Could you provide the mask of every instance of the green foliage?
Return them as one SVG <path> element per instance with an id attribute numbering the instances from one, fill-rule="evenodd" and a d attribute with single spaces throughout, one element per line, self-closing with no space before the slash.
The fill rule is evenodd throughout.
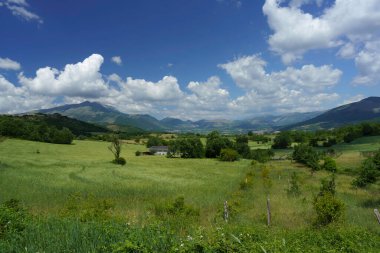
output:
<path id="1" fill-rule="evenodd" d="M 250 148 L 248 145 L 248 136 L 246 135 L 237 135 L 236 137 L 235 148 L 238 153 L 244 158 L 249 158 L 250 156 Z"/>
<path id="2" fill-rule="evenodd" d="M 324 159 L 324 163 L 322 167 L 322 169 L 335 173 L 337 170 L 337 166 L 335 160 L 330 157 L 325 157 Z"/>
<path id="3" fill-rule="evenodd" d="M 205 154 L 207 158 L 215 158 L 220 156 L 221 154 L 221 150 L 224 149 L 232 149 L 233 147 L 233 142 L 231 141 L 226 137 L 220 135 L 218 131 L 212 131 L 214 132 L 209 133 L 206 138 L 207 142 L 206 143 Z"/>
<path id="4" fill-rule="evenodd" d="M 25 229 L 27 221 L 27 217 L 26 213 L 23 208 L 20 207 L 19 201 L 14 199 L 10 199 L 0 205 L 0 240 L 7 237 L 12 236 L 20 235 Z"/>
<path id="5" fill-rule="evenodd" d="M 24 116 L 0 116 L 0 136 L 6 136 L 36 141 L 60 144 L 71 144 L 74 136 L 68 128 L 62 127 L 58 129 L 55 125 L 49 124 L 42 118 L 38 116 L 33 116 L 28 115 Z"/>
<path id="6" fill-rule="evenodd" d="M 292 143 L 292 138 L 290 133 L 285 131 L 280 133 L 274 138 L 274 144 L 273 142 L 272 148 L 277 149 L 284 149 L 290 147 Z"/>
<path id="7" fill-rule="evenodd" d="M 141 156 L 141 151 L 136 151 L 135 154 L 135 156 Z"/>
<path id="8" fill-rule="evenodd" d="M 360 171 L 358 177 L 354 180 L 352 184 L 357 187 L 364 188 L 367 184 L 371 184 L 376 182 L 378 175 L 379 174 L 378 169 L 373 159 L 371 158 L 367 158 L 369 159 L 364 160 L 360 168 Z"/>
<path id="9" fill-rule="evenodd" d="M 248 172 L 245 177 L 240 183 L 240 189 L 242 190 L 246 190 L 250 188 L 252 188 L 253 184 L 253 176 L 254 176 L 253 172 Z"/>
<path id="10" fill-rule="evenodd" d="M 189 205 L 185 205 L 185 201 L 183 196 L 180 196 L 175 199 L 173 203 L 170 203 L 162 205 L 155 205 L 155 209 L 154 210 L 156 215 L 161 216 L 167 215 L 178 216 L 199 216 L 199 210 Z"/>
<path id="11" fill-rule="evenodd" d="M 270 178 L 270 171 L 268 167 L 267 166 L 263 166 L 261 172 L 261 176 L 263 181 L 263 185 L 265 190 L 268 195 L 269 193 L 269 191 L 272 186 L 272 180 Z"/>
<path id="12" fill-rule="evenodd" d="M 313 205 L 314 205 L 314 209 L 317 215 L 315 221 L 315 225 L 320 226 L 324 226 L 334 222 L 337 222 L 341 220 L 344 214 L 344 211 L 345 207 L 343 202 L 339 200 L 333 195 L 330 193 L 326 193 L 322 195 L 318 195 L 315 199 Z"/>
<path id="13" fill-rule="evenodd" d="M 148 148 L 152 147 L 153 146 L 166 146 L 168 144 L 167 141 L 157 136 L 149 136 L 146 146 Z"/>
<path id="14" fill-rule="evenodd" d="M 226 149 L 222 149 L 220 155 L 220 160 L 223 161 L 229 161 L 227 162 L 237 161 L 239 159 L 239 155 L 237 151 L 232 149 L 228 149 L 228 148 Z"/>
<path id="15" fill-rule="evenodd" d="M 271 138 L 266 136 L 262 134 L 255 134 L 251 132 L 248 132 L 248 136 L 249 140 L 263 143 L 267 143 L 271 141 Z"/>
<path id="16" fill-rule="evenodd" d="M 335 175 L 336 174 L 332 174 L 330 178 L 331 179 L 323 179 L 321 180 L 321 184 L 320 191 L 318 195 L 321 196 L 328 193 L 334 196 L 336 192 Z"/>
<path id="17" fill-rule="evenodd" d="M 90 195 L 85 195 L 78 193 L 73 194 L 69 195 L 64 208 L 61 212 L 61 216 L 66 217 L 73 217 L 77 218 L 82 222 L 87 222 L 96 220 L 101 221 L 109 218 L 109 214 L 110 210 L 115 206 L 112 201 L 108 199 L 96 199 L 93 195 L 89 194 Z"/>
<path id="18" fill-rule="evenodd" d="M 312 147 L 305 144 L 302 144 L 295 146 L 294 149 L 292 156 L 293 159 L 298 162 L 304 164 L 309 167 L 311 168 L 312 172 L 316 171 L 320 169 L 319 161 L 320 157 L 320 154 L 312 148 Z"/>
<path id="19" fill-rule="evenodd" d="M 176 140 L 171 141 L 169 144 L 169 150 L 168 157 L 174 157 L 178 156 L 182 158 L 202 158 L 204 155 L 204 148 L 202 143 L 200 139 L 196 137 L 189 137 L 185 138 L 179 138 Z"/>
<path id="20" fill-rule="evenodd" d="M 329 224 L 333 222 L 336 222 L 341 220 L 344 214 L 345 207 L 343 202 L 337 199 L 335 195 L 336 190 L 335 179 L 335 175 L 333 174 L 330 180 L 326 179 L 321 181 L 321 186 L 319 194 L 315 198 L 313 204 L 314 209 L 316 213 L 315 225 L 320 226 L 324 226 Z"/>
<path id="21" fill-rule="evenodd" d="M 112 162 L 119 165 L 125 165 L 126 163 L 126 159 L 122 157 L 117 157 L 119 158 L 115 158 Z"/>
<path id="22" fill-rule="evenodd" d="M 125 240 L 124 242 L 113 245 L 113 248 L 112 253 L 143 253 L 148 252 L 142 246 L 134 244 L 134 243 L 128 240 Z"/>
<path id="23" fill-rule="evenodd" d="M 275 154 L 274 154 L 273 150 L 269 149 L 255 149 L 257 150 L 252 150 L 250 155 L 251 159 L 252 159 L 261 163 L 265 163 L 269 161 Z"/>
<path id="24" fill-rule="evenodd" d="M 288 187 L 287 192 L 288 196 L 298 197 L 301 193 L 299 183 L 300 185 L 298 176 L 296 172 L 294 172 L 291 174 L 291 178 L 289 182 L 289 189 Z"/>

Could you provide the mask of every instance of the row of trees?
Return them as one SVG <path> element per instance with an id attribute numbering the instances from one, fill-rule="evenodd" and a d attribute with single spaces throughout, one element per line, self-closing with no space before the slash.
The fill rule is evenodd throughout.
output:
<path id="1" fill-rule="evenodd" d="M 68 128 L 63 128 L 59 129 L 54 126 L 50 126 L 43 122 L 38 121 L 26 120 L 22 118 L 11 116 L 2 116 L 0 119 L 0 135 L 5 136 L 24 139 L 28 140 L 44 142 L 62 144 L 68 144 L 72 143 L 74 136 Z"/>
<path id="2" fill-rule="evenodd" d="M 226 161 L 232 161 L 236 160 L 240 157 L 248 159 L 254 159 L 261 162 L 267 161 L 274 155 L 273 151 L 264 149 L 260 150 L 251 150 L 248 144 L 249 138 L 247 135 L 238 135 L 233 139 L 229 137 L 222 135 L 217 131 L 213 131 L 206 136 L 206 144 L 204 145 L 198 135 L 185 135 L 169 141 L 163 139 L 156 136 L 150 136 L 147 142 L 147 147 L 156 146 L 169 146 L 169 150 L 168 157 L 195 158 L 219 158 Z"/>
<path id="3" fill-rule="evenodd" d="M 349 143 L 353 141 L 358 138 L 365 136 L 369 136 L 380 135 L 380 123 L 365 122 L 355 125 L 351 125 L 338 128 L 331 130 L 320 130 L 313 132 L 309 132 L 297 130 L 293 131 L 284 131 L 280 133 L 274 138 L 272 147 L 276 149 L 280 149 L 289 148 L 293 142 L 307 144 L 314 147 L 330 147 L 338 143 L 343 143 L 341 142 Z"/>

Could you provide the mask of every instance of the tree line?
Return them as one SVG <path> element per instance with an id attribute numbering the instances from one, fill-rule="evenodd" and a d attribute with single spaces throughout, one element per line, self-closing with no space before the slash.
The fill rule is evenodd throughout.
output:
<path id="1" fill-rule="evenodd" d="M 291 147 L 292 143 L 302 143 L 307 144 L 314 147 L 330 147 L 336 144 L 341 143 L 349 143 L 361 137 L 367 136 L 371 136 L 380 135 L 380 123 L 372 122 L 364 122 L 359 124 L 353 125 L 344 126 L 339 128 L 328 130 L 318 130 L 313 132 L 309 131 L 294 130 L 292 131 L 284 131 L 280 133 L 274 138 L 272 148 L 277 149 L 282 149 Z"/>
<path id="2" fill-rule="evenodd" d="M 66 127 L 58 128 L 56 126 L 50 125 L 38 118 L 38 116 L 34 117 L 2 115 L 0 118 L 0 135 L 10 137 L 42 142 L 62 144 L 71 144 L 74 136 L 70 130 Z"/>

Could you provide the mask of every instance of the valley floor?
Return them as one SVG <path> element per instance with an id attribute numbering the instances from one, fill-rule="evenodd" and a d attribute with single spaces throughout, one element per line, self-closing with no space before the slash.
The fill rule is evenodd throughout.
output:
<path id="1" fill-rule="evenodd" d="M 139 247 L 134 241 L 141 242 L 158 233 L 158 226 L 162 231 L 161 245 L 171 245 L 170 250 L 181 250 L 180 241 L 198 234 L 209 239 L 197 243 L 214 245 L 214 240 L 224 240 L 218 229 L 225 230 L 228 236 L 223 247 L 236 247 L 243 252 L 251 252 L 244 241 L 261 242 L 250 248 L 264 252 L 303 252 L 302 240 L 309 242 L 310 252 L 328 251 L 314 239 L 318 238 L 338 251 L 334 244 L 337 236 L 347 249 L 353 248 L 353 252 L 376 252 L 380 247 L 380 227 L 373 214 L 373 209 L 380 207 L 380 187 L 379 182 L 364 189 L 354 189 L 351 184 L 356 170 L 364 158 L 361 152 L 380 149 L 380 137 L 365 137 L 350 144 L 338 145 L 333 148 L 343 153 L 337 158 L 338 170 L 336 181 L 337 197 L 343 201 L 346 208 L 344 221 L 334 227 L 315 229 L 312 225 L 315 214 L 312 207 L 313 199 L 320 189 L 320 180 L 329 176 L 327 172 L 319 171 L 313 176 L 307 168 L 287 160 L 270 162 L 265 165 L 251 165 L 249 159 L 231 163 L 210 159 L 184 159 L 153 156 L 135 156 L 136 150 L 145 151 L 145 146 L 134 144 L 124 145 L 122 155 L 127 161 L 126 166 L 119 166 L 111 163 L 112 155 L 108 148 L 109 143 L 93 141 L 76 141 L 71 145 L 58 145 L 11 139 L 0 142 L 0 203 L 12 199 L 17 199 L 33 218 L 23 239 L 5 242 L 8 248 L 26 247 L 47 252 L 83 252 L 86 247 L 88 252 L 103 252 L 98 243 L 108 245 L 104 252 L 111 250 L 118 252 L 145 252 L 141 251 L 117 251 L 118 247 L 127 247 L 117 243 L 127 238 L 132 245 Z M 300 197 L 289 197 L 287 193 L 291 173 L 295 171 L 299 175 L 301 192 Z M 184 200 L 184 207 L 199 213 L 199 215 L 192 215 L 185 212 L 175 213 L 165 212 L 181 196 Z M 266 225 L 266 197 L 270 198 L 272 217 L 270 230 Z M 109 203 L 110 207 L 98 217 L 92 213 L 98 209 L 91 203 Z M 223 220 L 223 201 L 229 202 L 230 218 L 228 224 Z M 264 167 L 269 171 L 270 183 L 264 181 L 262 175 Z M 56 241 L 60 234 L 67 241 L 64 245 Z M 256 239 L 248 239 L 245 234 L 253 233 Z M 84 239 L 83 244 L 74 245 L 80 238 Z M 175 235 L 172 243 L 168 241 L 171 233 Z M 184 245 L 193 248 L 194 240 Z M 37 236 L 43 241 L 33 245 Z M 103 234 L 109 231 L 111 240 Z M 283 150 L 278 152 L 285 154 L 291 151 Z M 101 237 L 97 243 L 93 236 Z M 228 252 L 235 252 L 234 248 L 230 248 Z M 324 239 L 324 234 L 332 236 Z M 362 243 L 355 246 L 349 243 Z M 249 186 L 244 186 L 249 179 Z"/>

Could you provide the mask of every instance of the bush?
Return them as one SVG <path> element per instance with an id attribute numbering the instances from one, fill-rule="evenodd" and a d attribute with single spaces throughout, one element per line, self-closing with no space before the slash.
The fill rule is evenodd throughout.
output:
<path id="1" fill-rule="evenodd" d="M 378 173 L 376 166 L 376 164 L 374 163 L 372 158 L 368 158 L 370 159 L 366 159 L 361 166 L 360 171 L 358 177 L 354 180 L 352 184 L 357 187 L 364 187 L 368 184 L 370 184 L 376 182 L 377 177 Z"/>
<path id="2" fill-rule="evenodd" d="M 18 200 L 12 199 L 7 201 L 0 205 L 0 239 L 9 236 L 13 237 L 14 235 L 23 232 L 26 227 L 27 221 L 26 212 L 21 208 Z"/>
<path id="3" fill-rule="evenodd" d="M 330 157 L 325 157 L 323 166 L 322 167 L 324 170 L 329 171 L 335 173 L 337 170 L 337 166 L 335 160 Z"/>
<path id="4" fill-rule="evenodd" d="M 314 201 L 313 205 L 317 215 L 315 222 L 315 225 L 323 226 L 326 225 L 330 224 L 330 223 L 339 221 L 343 216 L 344 212 L 344 204 L 333 195 L 328 192 L 324 194 L 317 196 Z"/>
<path id="5" fill-rule="evenodd" d="M 256 149 L 251 151 L 251 157 L 252 159 L 257 161 L 261 163 L 264 163 L 268 161 L 274 156 L 274 152 L 270 149 Z"/>
<path id="6" fill-rule="evenodd" d="M 135 154 L 136 156 L 140 156 L 141 154 L 141 152 L 140 151 L 136 151 Z"/>
<path id="7" fill-rule="evenodd" d="M 320 156 L 318 152 L 316 151 L 310 146 L 303 144 L 295 146 L 292 156 L 293 159 L 300 163 L 304 164 L 312 169 L 312 173 L 320 169 L 319 160 Z"/>
<path id="8" fill-rule="evenodd" d="M 125 158 L 121 157 L 115 159 L 114 158 L 113 163 L 121 165 L 125 165 L 126 163 L 126 162 Z"/>
<path id="9" fill-rule="evenodd" d="M 315 222 L 315 225 L 322 226 L 330 224 L 330 223 L 339 221 L 343 217 L 344 211 L 344 204 L 339 200 L 335 197 L 336 188 L 335 179 L 335 175 L 333 174 L 330 180 L 325 179 L 321 181 L 321 186 L 319 194 L 315 197 L 313 205 L 317 215 Z"/>
<path id="10" fill-rule="evenodd" d="M 195 216 L 199 216 L 199 210 L 189 205 L 186 205 L 185 202 L 184 197 L 180 196 L 175 199 L 173 203 L 166 204 L 162 205 L 156 205 L 155 208 L 155 214 L 159 216 L 168 215 L 174 215 Z"/>
<path id="11" fill-rule="evenodd" d="M 223 161 L 230 161 L 230 162 L 238 160 L 239 156 L 239 155 L 236 150 L 230 149 L 222 149 L 220 155 L 220 160 Z"/>
<path id="12" fill-rule="evenodd" d="M 300 195 L 301 191 L 300 193 L 299 181 L 298 176 L 296 172 L 293 172 L 291 176 L 291 178 L 289 184 L 289 189 L 287 189 L 287 194 L 290 196 L 296 197 Z"/>

